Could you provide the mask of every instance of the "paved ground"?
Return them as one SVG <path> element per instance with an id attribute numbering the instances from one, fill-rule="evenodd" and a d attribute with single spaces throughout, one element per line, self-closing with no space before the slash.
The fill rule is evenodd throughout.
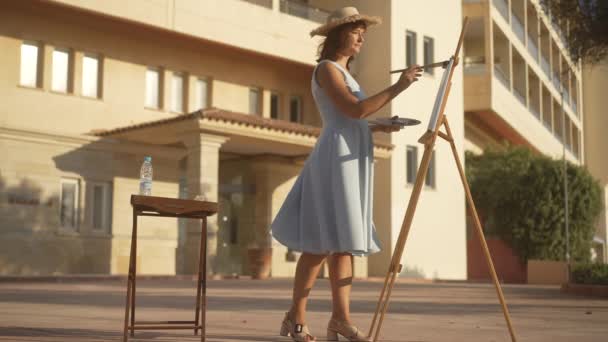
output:
<path id="1" fill-rule="evenodd" d="M 0 283 L 0 341 L 120 341 L 123 318 L 126 282 L 115 280 L 64 282 L 8 282 Z M 445 283 L 396 283 L 381 335 L 381 341 L 511 341 L 493 286 L 488 284 Z M 608 300 L 564 295 L 555 287 L 521 286 L 504 286 L 505 295 L 511 314 L 518 341 L 544 341 L 559 342 L 608 341 Z M 278 279 L 259 281 L 242 279 L 238 280 L 210 280 L 208 287 L 207 341 L 291 341 L 277 335 L 283 312 L 289 307 L 292 279 Z M 193 320 L 194 282 L 185 280 L 138 280 L 137 320 Z M 382 285 L 381 281 L 355 280 L 351 307 L 354 320 L 364 331 L 368 330 Z M 328 280 L 319 279 L 311 295 L 309 305 L 308 322 L 312 331 L 321 341 L 325 340 L 325 326 L 330 314 L 331 300 Z M 137 331 L 132 341 L 201 341 L 189 331 Z"/>

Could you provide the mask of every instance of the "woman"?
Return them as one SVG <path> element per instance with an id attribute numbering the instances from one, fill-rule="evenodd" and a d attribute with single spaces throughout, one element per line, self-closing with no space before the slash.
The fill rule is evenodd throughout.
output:
<path id="1" fill-rule="evenodd" d="M 332 294 L 332 315 L 327 328 L 327 340 L 338 341 L 338 333 L 352 341 L 369 341 L 367 337 L 354 326 L 350 318 L 349 304 L 352 279 L 352 257 L 368 255 L 380 251 L 380 246 L 372 220 L 373 184 L 373 146 L 372 131 L 393 132 L 401 128 L 397 125 L 370 128 L 365 117 L 375 113 L 420 77 L 421 68 L 416 64 L 402 73 L 397 83 L 370 97 L 366 97 L 356 81 L 349 73 L 349 64 L 360 51 L 367 27 L 381 22 L 380 18 L 360 15 L 355 7 L 345 7 L 332 13 L 325 24 L 312 31 L 310 36 L 319 35 L 327 37 L 319 48 L 318 64 L 314 69 L 311 83 L 313 96 L 323 121 L 322 133 L 271 226 L 272 235 L 280 242 L 293 250 L 302 252 L 297 264 L 293 292 L 293 302 L 282 323 L 280 334 L 284 336 L 290 335 L 294 341 L 315 341 L 305 323 L 305 315 L 307 298 L 323 262 L 327 258 Z"/>

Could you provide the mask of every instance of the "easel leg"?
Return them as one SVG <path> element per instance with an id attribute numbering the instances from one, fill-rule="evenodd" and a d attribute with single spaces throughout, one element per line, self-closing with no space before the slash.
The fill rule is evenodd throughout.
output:
<path id="1" fill-rule="evenodd" d="M 436 135 L 432 135 L 429 140 L 425 143 L 425 149 L 417 175 L 413 190 L 410 197 L 408 205 L 399 236 L 397 240 L 391 263 L 385 281 L 385 285 L 388 281 L 388 291 L 385 299 L 381 297 L 379 301 L 372 326 L 369 333 L 370 337 L 373 332 L 373 325 L 381 307 L 381 301 L 386 300 L 382 306 L 382 310 L 377 328 L 375 333 L 374 342 L 378 341 L 379 334 L 384 315 L 388 307 L 388 303 L 397 274 L 400 272 L 401 264 L 401 259 L 413 219 L 417 204 L 429 165 L 436 138 Z"/>
<path id="2" fill-rule="evenodd" d="M 374 337 L 373 341 L 375 342 L 378 341 L 379 335 L 385 314 L 388 308 L 389 301 L 392 290 L 397 274 L 397 272 L 393 271 L 391 275 L 390 281 L 387 294 L 386 299 L 383 304 L 377 328 Z"/>
<path id="3" fill-rule="evenodd" d="M 389 270 L 386 275 L 382 291 L 381 290 L 380 298 L 377 304 L 376 310 L 367 336 L 369 339 L 373 333 L 375 327 L 376 321 L 378 317 L 378 313 L 380 312 L 381 304 L 384 298 L 384 295 L 386 291 L 388 283 L 389 283 L 389 278 L 391 274 Z"/>
<path id="4" fill-rule="evenodd" d="M 499 298 L 509 331 L 513 342 L 515 342 L 516 338 L 514 333 L 509 314 L 499 281 L 498 280 L 485 238 L 482 227 L 477 214 L 476 209 L 470 190 L 468 183 L 465 176 L 463 167 L 462 167 L 449 125 L 446 117 L 444 117 L 443 124 L 445 127 L 453 154 L 454 158 L 456 162 L 462 183 L 465 190 L 467 202 L 471 211 L 478 237 L 483 248 L 485 258 L 493 280 L 497 294 Z"/>

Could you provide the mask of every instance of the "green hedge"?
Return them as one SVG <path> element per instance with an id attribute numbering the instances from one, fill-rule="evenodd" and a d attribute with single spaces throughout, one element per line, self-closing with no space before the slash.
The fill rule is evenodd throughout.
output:
<path id="1" fill-rule="evenodd" d="M 571 274 L 571 278 L 572 282 L 582 284 L 604 285 L 608 285 L 608 264 L 600 264 L 596 263 L 594 264 L 577 264 L 572 266 Z"/>
<path id="2" fill-rule="evenodd" d="M 523 261 L 530 259 L 553 260 L 564 260 L 566 252 L 564 196 L 563 181 L 563 160 L 555 160 L 522 147 L 508 147 L 502 150 L 489 150 L 480 155 L 466 153 L 466 175 L 471 188 L 471 192 L 487 235 L 499 236 L 514 248 Z M 588 262 L 597 219 L 601 211 L 602 204 L 601 187 L 585 168 L 568 162 L 566 167 L 568 180 L 569 236 L 571 260 L 575 262 Z"/>

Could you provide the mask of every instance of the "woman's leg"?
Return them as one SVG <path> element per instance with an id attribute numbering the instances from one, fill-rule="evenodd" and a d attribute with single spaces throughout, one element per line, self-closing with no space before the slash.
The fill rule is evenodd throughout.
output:
<path id="1" fill-rule="evenodd" d="M 349 306 L 350 300 L 350 295 L 352 284 L 352 255 L 349 253 L 339 253 L 328 256 L 328 266 L 332 295 L 332 319 L 352 324 L 350 320 L 350 310 Z"/>
<path id="2" fill-rule="evenodd" d="M 290 309 L 290 317 L 293 319 L 294 323 L 305 324 L 305 318 L 306 306 L 309 294 L 313 286 L 326 255 L 321 255 L 306 253 L 302 253 L 297 263 L 293 291 L 293 299 L 292 306 Z"/>

